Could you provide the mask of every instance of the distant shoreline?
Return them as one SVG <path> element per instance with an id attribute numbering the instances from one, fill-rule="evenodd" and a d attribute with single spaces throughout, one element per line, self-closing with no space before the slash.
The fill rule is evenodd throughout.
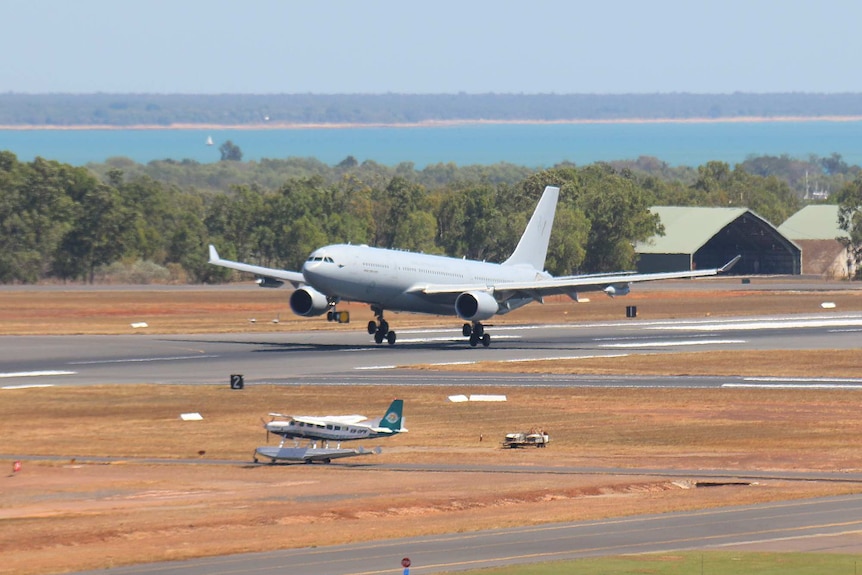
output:
<path id="1" fill-rule="evenodd" d="M 810 122 L 862 122 L 862 116 L 778 116 L 772 117 L 740 116 L 719 118 L 647 118 L 601 119 L 539 120 L 431 120 L 407 123 L 303 123 L 269 122 L 250 124 L 215 124 L 177 123 L 165 125 L 138 124 L 134 125 L 106 125 L 92 124 L 70 125 L 0 125 L 0 130 L 8 131 L 95 130 L 274 130 L 380 128 L 423 128 L 486 125 L 548 125 L 589 124 L 702 124 L 725 123 L 787 123 Z"/>

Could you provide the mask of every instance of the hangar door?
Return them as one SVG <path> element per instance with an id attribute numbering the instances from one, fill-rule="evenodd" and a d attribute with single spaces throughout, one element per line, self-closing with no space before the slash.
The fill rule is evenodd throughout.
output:
<path id="1" fill-rule="evenodd" d="M 776 275 L 797 275 L 801 273 L 801 249 L 753 212 L 747 211 L 725 226 L 694 253 L 693 261 L 696 268 L 703 269 L 719 267 L 737 255 L 742 255 L 742 259 L 733 268 L 732 273 L 736 275 L 751 275 L 755 274 Z"/>

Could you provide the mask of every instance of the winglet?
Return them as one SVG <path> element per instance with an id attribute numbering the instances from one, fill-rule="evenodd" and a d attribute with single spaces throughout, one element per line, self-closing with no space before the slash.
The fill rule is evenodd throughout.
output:
<path id="1" fill-rule="evenodd" d="M 722 274 L 720 273 L 725 273 L 731 269 L 741 258 L 741 255 L 738 255 L 717 270 L 717 273 Z"/>
<path id="2" fill-rule="evenodd" d="M 216 249 L 214 245 L 210 243 L 209 248 L 209 263 L 213 263 L 218 261 L 221 259 L 220 258 Z"/>
<path id="3" fill-rule="evenodd" d="M 513 253 L 502 265 L 529 265 L 539 271 L 543 271 L 559 194 L 559 187 L 546 186 L 530 220 Z"/>

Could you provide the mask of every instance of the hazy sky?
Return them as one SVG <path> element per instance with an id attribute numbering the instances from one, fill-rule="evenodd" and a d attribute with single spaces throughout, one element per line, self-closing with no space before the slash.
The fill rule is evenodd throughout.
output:
<path id="1" fill-rule="evenodd" d="M 857 0 L 537 0 L 329 1 L 223 0 L 0 0 L 0 54 L 0 92 L 37 93 L 59 92 L 224 93 L 495 93 L 818 92 L 862 92 L 862 76 L 857 69 L 862 52 L 862 3 Z"/>

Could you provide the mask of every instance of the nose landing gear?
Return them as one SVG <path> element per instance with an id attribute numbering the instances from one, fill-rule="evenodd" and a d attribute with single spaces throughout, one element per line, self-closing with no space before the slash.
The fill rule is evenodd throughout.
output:
<path id="1" fill-rule="evenodd" d="M 350 313 L 347 311 L 337 311 L 336 307 L 339 302 L 339 298 L 328 298 L 328 302 L 327 321 L 341 323 L 350 323 Z"/>
<path id="2" fill-rule="evenodd" d="M 327 312 L 327 321 L 341 323 L 350 323 L 350 315 L 348 311 L 336 311 L 333 306 L 333 310 Z"/>

